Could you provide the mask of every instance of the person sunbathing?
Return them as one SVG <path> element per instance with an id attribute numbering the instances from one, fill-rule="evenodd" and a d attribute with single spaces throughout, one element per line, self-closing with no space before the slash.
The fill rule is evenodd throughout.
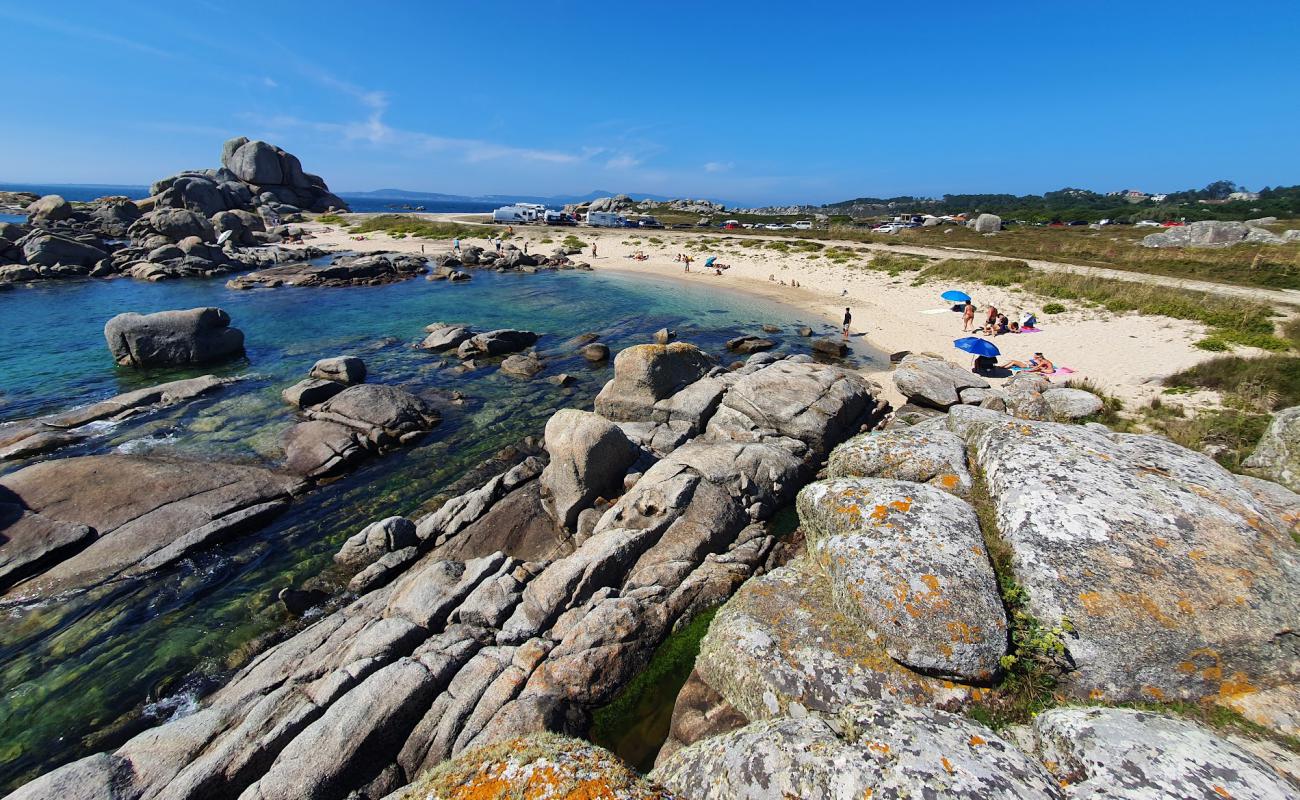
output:
<path id="1" fill-rule="evenodd" d="M 1055 372 L 1055 367 L 1053 363 L 1040 352 L 1034 354 L 1033 358 L 1026 362 L 1015 360 L 1011 360 L 1003 364 L 999 365 L 999 368 L 1008 369 L 1015 368 L 1024 371 L 1037 374 L 1049 375 Z"/>

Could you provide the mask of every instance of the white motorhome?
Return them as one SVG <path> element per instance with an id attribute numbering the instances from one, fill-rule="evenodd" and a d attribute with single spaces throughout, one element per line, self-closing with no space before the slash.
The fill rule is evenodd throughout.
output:
<path id="1" fill-rule="evenodd" d="M 517 206 L 504 206 L 493 211 L 493 221 L 499 223 L 518 223 L 522 224 L 531 221 L 529 210 Z"/>
<path id="2" fill-rule="evenodd" d="M 814 224 L 810 221 L 800 220 L 802 221 L 797 221 L 792 224 L 792 228 L 799 230 L 811 230 Z"/>
<path id="3" fill-rule="evenodd" d="M 588 212 L 586 216 L 587 224 L 594 227 L 623 227 L 622 217 L 618 213 L 612 212 Z"/>
<path id="4" fill-rule="evenodd" d="M 543 219 L 547 211 L 546 207 L 542 204 L 530 203 L 516 203 L 515 207 L 519 208 L 524 210 L 525 214 L 531 221 L 535 221 Z"/>

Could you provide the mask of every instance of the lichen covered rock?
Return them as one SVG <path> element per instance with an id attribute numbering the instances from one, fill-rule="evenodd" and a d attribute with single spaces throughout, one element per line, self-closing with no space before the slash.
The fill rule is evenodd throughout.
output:
<path id="1" fill-rule="evenodd" d="M 905 428 L 859 435 L 836 447 L 831 454 L 827 470 L 828 477 L 876 477 L 926 483 L 960 496 L 969 494 L 971 478 L 966 465 L 965 445 L 959 437 L 947 431 L 909 429 Z"/>

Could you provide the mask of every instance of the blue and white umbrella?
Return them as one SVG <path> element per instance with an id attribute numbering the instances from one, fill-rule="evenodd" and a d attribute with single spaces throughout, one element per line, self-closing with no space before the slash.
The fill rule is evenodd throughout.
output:
<path id="1" fill-rule="evenodd" d="M 953 303 L 965 302 L 969 302 L 971 299 L 970 295 L 956 290 L 951 290 L 943 293 L 941 296 L 942 299 Z"/>

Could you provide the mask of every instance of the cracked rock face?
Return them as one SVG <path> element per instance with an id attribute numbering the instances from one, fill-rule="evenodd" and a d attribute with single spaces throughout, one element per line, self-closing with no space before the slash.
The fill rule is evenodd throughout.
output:
<path id="1" fill-rule="evenodd" d="M 1165 715 L 1123 708 L 1056 708 L 1036 716 L 1030 737 L 1037 754 L 1062 784 L 1068 797 L 1105 797 L 1120 800 L 1147 800 L 1151 798 L 1215 798 L 1254 799 L 1295 797 L 1300 791 L 1300 785 L 1277 771 L 1263 760 L 1215 733 L 1190 722 Z"/>
<path id="2" fill-rule="evenodd" d="M 67 765 L 19 789 L 18 799 L 66 797 L 69 785 L 88 797 L 112 783 L 119 798 L 282 797 L 382 797 L 416 779 L 423 771 L 476 747 L 542 731 L 583 733 L 593 709 L 610 701 L 641 668 L 673 628 L 726 598 L 767 563 L 777 539 L 764 522 L 788 502 L 843 430 L 857 427 L 852 414 L 872 406 L 868 388 L 837 367 L 779 362 L 743 378 L 781 367 L 780 379 L 751 384 L 775 392 L 811 387 L 797 413 L 782 414 L 751 397 L 731 409 L 752 408 L 760 417 L 709 428 L 724 382 L 690 391 L 690 380 L 658 401 L 691 391 L 671 412 L 651 404 L 638 422 L 653 426 L 656 412 L 695 415 L 689 440 L 650 466 L 602 514 L 580 502 L 591 529 L 537 555 L 482 554 L 512 514 L 541 508 L 540 461 L 533 457 L 447 503 L 415 525 L 416 543 L 408 546 L 409 527 L 397 522 L 369 530 L 346 548 L 358 563 L 386 551 L 353 578 L 357 599 L 262 653 L 207 699 L 199 712 L 140 733 L 118 749 Z M 360 402 L 363 396 L 390 388 L 361 383 L 310 410 L 311 424 L 346 428 L 357 442 L 377 425 L 391 441 L 423 416 L 395 399 Z M 837 421 L 830 433 L 811 431 L 815 419 Z"/>
<path id="3" fill-rule="evenodd" d="M 970 492 L 971 478 L 966 463 L 965 443 L 948 430 L 918 430 L 914 427 L 861 434 L 836 447 L 831 454 L 827 469 L 828 477 L 877 477 L 924 483 L 963 497 Z"/>
<path id="4" fill-rule="evenodd" d="M 1276 413 L 1256 449 L 1243 465 L 1260 476 L 1300 493 L 1300 405 Z"/>
<path id="5" fill-rule="evenodd" d="M 987 389 L 991 386 L 986 380 L 967 369 L 935 356 L 920 354 L 909 354 L 900 362 L 893 375 L 894 384 L 910 402 L 923 406 L 946 409 L 961 402 L 960 391 L 970 388 Z"/>
<path id="6" fill-rule="evenodd" d="M 928 485 L 877 478 L 841 478 L 812 484 L 800 492 L 797 505 L 811 553 L 827 574 L 837 606 L 881 640 L 892 658 L 924 674 L 971 681 L 989 681 L 1000 670 L 999 661 L 1007 649 L 1007 626 L 998 587 L 974 510 L 962 500 Z"/>
<path id="7" fill-rule="evenodd" d="M 389 451 L 416 438 L 439 423 L 440 415 L 421 399 L 403 389 L 379 384 L 356 384 L 345 389 L 303 412 L 309 419 L 288 429 L 283 438 L 287 467 L 294 473 L 315 479 L 333 477 L 368 456 Z"/>
<path id="8" fill-rule="evenodd" d="M 209 307 L 144 314 L 130 312 L 114 316 L 105 326 L 105 337 L 114 359 L 119 365 L 139 367 L 164 366 L 184 366 L 227 359 L 243 353 L 244 336 L 240 330 L 230 327 L 231 318 L 223 309 Z"/>
<path id="9" fill-rule="evenodd" d="M 794 797 L 816 800 L 839 798 L 900 798 L 929 797 L 1015 800 L 1063 797 L 1056 781 L 1041 765 L 990 730 L 966 718 L 940 711 L 890 703 L 851 706 L 834 716 L 818 714 L 761 721 L 681 749 L 650 773 L 652 777 L 680 796 L 694 800 L 725 800 L 742 797 Z"/>
<path id="10" fill-rule="evenodd" d="M 1077 632 L 1064 643 L 1076 669 L 1066 675 L 1062 688 L 1076 697 L 1113 700 L 1209 700 L 1223 703 L 1300 678 L 1300 640 L 1294 629 L 1300 614 L 1300 555 L 1284 522 L 1231 474 L 1210 459 L 1157 436 L 1115 434 L 1089 427 L 1015 420 L 966 407 L 949 422 L 969 442 L 986 479 L 1002 535 L 1014 551 L 1014 575 L 1027 592 L 1030 612 L 1048 625 L 1067 617 Z"/>

